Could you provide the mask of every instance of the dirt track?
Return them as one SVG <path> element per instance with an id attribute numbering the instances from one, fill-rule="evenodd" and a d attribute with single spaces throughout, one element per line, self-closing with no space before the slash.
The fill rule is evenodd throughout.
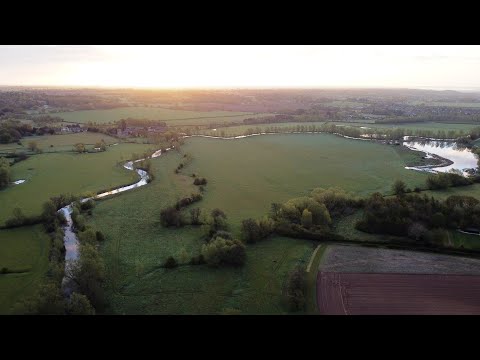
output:
<path id="1" fill-rule="evenodd" d="M 438 314 L 453 314 L 457 315 L 470 314 L 480 314 L 480 276 L 472 275 L 439 275 L 401 274 L 345 273 L 319 272 L 317 279 L 317 302 L 320 314 L 337 315 L 351 314 L 356 315 Z"/>

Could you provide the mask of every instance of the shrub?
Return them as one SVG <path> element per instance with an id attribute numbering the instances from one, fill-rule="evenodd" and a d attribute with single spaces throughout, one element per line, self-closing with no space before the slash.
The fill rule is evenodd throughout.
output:
<path id="1" fill-rule="evenodd" d="M 312 226 L 312 214 L 308 209 L 304 209 L 302 213 L 302 217 L 301 220 L 302 226 L 308 229 Z"/>
<path id="2" fill-rule="evenodd" d="M 396 180 L 392 188 L 394 194 L 398 196 L 402 195 L 406 192 L 406 184 L 401 180 Z"/>
<path id="3" fill-rule="evenodd" d="M 174 268 L 178 267 L 178 263 L 176 259 L 172 256 L 171 256 L 169 257 L 168 257 L 163 266 L 166 268 Z"/>
<path id="4" fill-rule="evenodd" d="M 96 239 L 98 242 L 102 242 L 106 239 L 105 238 L 104 234 L 100 231 L 96 231 Z"/>
<path id="5" fill-rule="evenodd" d="M 71 296 L 68 304 L 67 305 L 67 314 L 72 315 L 95 315 L 95 310 L 88 299 L 85 295 L 79 294 L 74 292 Z"/>
<path id="6" fill-rule="evenodd" d="M 240 266 L 244 264 L 246 259 L 246 249 L 244 244 L 238 240 L 234 240 L 224 239 L 218 236 L 217 238 L 202 246 L 202 254 L 204 257 L 207 264 L 214 267 L 225 266 Z"/>
<path id="7" fill-rule="evenodd" d="M 165 227 L 174 226 L 179 227 L 183 224 L 182 217 L 182 216 L 179 210 L 174 207 L 168 207 L 162 210 L 161 209 L 160 218 L 161 224 Z"/>
<path id="8" fill-rule="evenodd" d="M 80 243 L 86 244 L 87 243 L 93 245 L 96 243 L 97 239 L 95 231 L 91 229 L 88 229 L 84 231 L 79 233 L 78 236 Z"/>
<path id="9" fill-rule="evenodd" d="M 207 180 L 204 178 L 195 178 L 194 182 L 192 183 L 195 185 L 205 185 L 207 184 Z"/>
<path id="10" fill-rule="evenodd" d="M 305 270 L 301 267 L 297 267 L 290 275 L 288 279 L 287 288 L 287 298 L 290 311 L 299 311 L 304 309 L 305 305 L 305 289 L 306 285 L 305 278 Z"/>
<path id="11" fill-rule="evenodd" d="M 260 227 L 254 219 L 250 218 L 242 221 L 241 230 L 242 238 L 248 243 L 254 243 L 261 239 L 260 231 Z"/>
<path id="12" fill-rule="evenodd" d="M 193 265 L 199 265 L 204 264 L 206 263 L 203 255 L 201 253 L 200 255 L 192 257 L 190 261 L 190 264 Z"/>
<path id="13" fill-rule="evenodd" d="M 81 211 L 86 211 L 94 208 L 95 206 L 95 201 L 92 199 L 90 199 L 86 201 L 80 203 L 80 207 Z"/>
<path id="14" fill-rule="evenodd" d="M 213 234 L 211 239 L 209 240 L 214 240 L 217 238 L 222 238 L 227 240 L 231 240 L 233 239 L 233 235 L 229 232 L 227 231 L 219 230 Z"/>
<path id="15" fill-rule="evenodd" d="M 2 269 L 0 271 L 1 274 L 7 274 L 8 272 L 8 268 L 6 267 L 2 267 Z"/>

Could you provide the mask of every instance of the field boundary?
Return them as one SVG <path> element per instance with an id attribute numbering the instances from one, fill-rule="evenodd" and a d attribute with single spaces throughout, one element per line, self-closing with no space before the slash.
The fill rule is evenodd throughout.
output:
<path id="1" fill-rule="evenodd" d="M 315 258 L 317 253 L 321 247 L 323 245 L 318 245 L 314 251 L 310 259 L 309 263 L 307 267 L 306 272 L 309 273 L 311 269 L 311 266 Z"/>

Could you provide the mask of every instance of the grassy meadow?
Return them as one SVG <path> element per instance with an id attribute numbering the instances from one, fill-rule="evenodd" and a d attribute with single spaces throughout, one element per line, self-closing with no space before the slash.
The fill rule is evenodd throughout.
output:
<path id="1" fill-rule="evenodd" d="M 192 172 L 208 179 L 203 200 L 195 205 L 208 210 L 218 207 L 225 211 L 234 236 L 239 236 L 239 224 L 245 217 L 258 217 L 264 215 L 274 201 L 282 202 L 293 197 L 308 194 L 313 187 L 342 186 L 358 194 L 367 194 L 374 191 L 388 192 L 395 179 L 402 178 L 411 186 L 424 182 L 425 174 L 404 170 L 404 161 L 393 147 L 368 142 L 349 140 L 330 135 L 312 135 L 277 135 L 234 140 L 192 138 L 187 140 L 180 153 L 173 151 L 152 161 L 155 180 L 148 185 L 107 200 L 99 201 L 88 220 L 89 224 L 102 231 L 107 238 L 100 250 L 107 266 L 108 280 L 107 293 L 110 304 L 109 313 L 132 314 L 267 313 L 287 313 L 283 289 L 289 273 L 298 263 L 306 266 L 317 244 L 310 241 L 275 237 L 247 247 L 247 263 L 242 269 L 228 268 L 214 269 L 204 265 L 182 265 L 175 269 L 166 269 L 159 267 L 170 255 L 178 259 L 183 249 L 191 256 L 199 255 L 203 241 L 201 228 L 187 227 L 179 229 L 165 229 L 160 224 L 160 209 L 197 190 L 193 183 Z M 173 171 L 182 160 L 183 153 L 191 153 L 194 160 L 177 175 Z"/>
<path id="2" fill-rule="evenodd" d="M 18 228 L 16 229 L 0 230 L 0 268 L 8 268 L 8 274 L 0 274 L 0 314 L 7 314 L 11 313 L 16 303 L 29 296 L 34 293 L 38 284 L 45 274 L 48 268 L 48 259 L 50 239 L 43 229 L 42 225 Z"/>
<path id="3" fill-rule="evenodd" d="M 209 193 L 204 199 L 202 206 L 210 208 L 220 207 L 231 217 L 234 225 L 238 225 L 244 218 L 261 216 L 268 211 L 272 202 L 283 202 L 293 197 L 307 195 L 315 187 L 332 187 L 337 186 L 359 195 L 365 195 L 378 191 L 389 194 L 393 182 L 398 179 L 404 180 L 409 187 L 424 185 L 427 174 L 404 169 L 405 163 L 395 146 L 389 146 L 366 141 L 345 139 L 334 135 L 324 134 L 291 134 L 289 135 L 271 135 L 232 140 L 223 140 L 203 138 L 189 138 L 181 150 L 193 155 L 193 162 L 182 171 L 188 174 L 194 173 L 207 178 Z"/>
<path id="4" fill-rule="evenodd" d="M 135 118 L 165 121 L 169 125 L 205 125 L 213 122 L 217 123 L 221 123 L 233 121 L 241 121 L 246 118 L 266 115 L 264 114 L 256 114 L 245 112 L 215 111 L 198 111 L 176 110 L 163 108 L 145 107 L 126 107 L 106 110 L 89 110 L 59 113 L 51 114 L 63 118 L 66 122 L 88 123 L 90 122 L 100 124 L 112 123 L 123 118 Z"/>
<path id="5" fill-rule="evenodd" d="M 29 152 L 28 145 L 30 141 L 35 141 L 40 149 L 44 152 L 57 152 L 72 151 L 74 144 L 81 143 L 88 145 L 87 148 L 92 148 L 95 144 L 103 139 L 107 145 L 117 143 L 120 141 L 113 137 L 101 133 L 83 132 L 81 133 L 54 135 L 49 135 L 25 137 L 21 139 L 21 146 L 16 143 L 6 144 L 0 144 L 0 153 L 13 152 Z"/>
<path id="6" fill-rule="evenodd" d="M 171 204 L 181 197 L 196 191 L 191 177 L 175 174 L 174 170 L 182 158 L 177 152 L 171 152 L 153 161 L 155 180 L 146 186 L 107 200 L 98 202 L 92 216 L 88 218 L 89 223 L 106 234 L 106 240 L 101 250 L 107 266 L 109 282 L 107 292 L 111 307 L 110 312 L 120 314 L 188 314 L 236 312 L 247 313 L 283 313 L 287 311 L 282 304 L 282 291 L 288 272 L 298 263 L 307 261 L 314 247 L 311 242 L 278 237 L 252 246 L 247 247 L 247 265 L 238 269 L 213 269 L 203 265 L 196 266 L 184 265 L 172 270 L 158 268 L 170 255 L 178 257 L 182 248 L 191 256 L 199 254 L 203 242 L 200 228 L 164 229 L 159 222 L 160 209 Z M 207 184 L 205 198 L 214 195 Z M 204 207 L 203 200 L 197 206 Z"/>
<path id="7" fill-rule="evenodd" d="M 456 131 L 461 131 L 463 130 L 466 134 L 470 129 L 480 126 L 475 124 L 448 123 L 422 122 L 415 123 L 391 124 L 380 124 L 364 122 L 333 122 L 337 125 L 354 126 L 360 127 L 379 128 L 397 128 L 415 130 L 427 130 L 436 131 L 443 130 L 447 132 L 451 130 Z"/>
<path id="8" fill-rule="evenodd" d="M 397 124 L 379 124 L 363 121 L 352 121 L 348 122 L 336 121 L 331 123 L 333 123 L 339 126 L 365 127 L 374 128 L 390 128 L 392 129 L 397 128 L 415 130 L 427 130 L 436 131 L 443 130 L 447 132 L 451 130 L 458 131 L 463 131 L 466 133 L 473 128 L 477 127 L 480 125 L 470 124 L 427 123 Z M 319 127 L 326 122 L 324 121 L 320 121 L 316 122 L 293 122 L 269 124 L 259 124 L 219 127 L 214 130 L 212 129 L 202 131 L 203 134 L 218 136 L 235 136 L 244 135 L 247 130 L 252 129 L 258 129 L 263 132 L 268 128 L 275 127 L 281 129 L 285 129 L 289 127 L 303 126 L 307 127 L 313 125 Z"/>
<path id="9" fill-rule="evenodd" d="M 108 147 L 105 152 L 87 154 L 65 153 L 46 153 L 33 156 L 12 166 L 12 180 L 26 179 L 25 183 L 18 185 L 12 185 L 0 191 L 0 224 L 10 217 L 14 208 L 19 207 L 27 215 L 36 215 L 40 213 L 42 204 L 52 196 L 66 193 L 81 194 L 87 192 L 94 192 L 112 187 L 131 183 L 137 181 L 138 175 L 123 168 L 122 163 L 131 157 L 132 153 L 143 153 L 154 145 L 134 144 L 120 144 L 115 146 Z"/>

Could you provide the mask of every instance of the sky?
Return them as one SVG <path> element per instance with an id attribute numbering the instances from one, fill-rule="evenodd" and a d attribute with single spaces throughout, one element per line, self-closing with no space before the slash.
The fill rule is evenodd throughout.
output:
<path id="1" fill-rule="evenodd" d="M 330 87 L 429 88 L 438 89 L 467 90 L 480 88 L 480 46 L 450 45 L 446 46 L 398 45 L 337 45 L 175 45 L 87 45 L 0 45 L 0 85 L 17 86 L 56 86 L 170 88 L 248 88 L 301 87 L 313 88 Z"/>

